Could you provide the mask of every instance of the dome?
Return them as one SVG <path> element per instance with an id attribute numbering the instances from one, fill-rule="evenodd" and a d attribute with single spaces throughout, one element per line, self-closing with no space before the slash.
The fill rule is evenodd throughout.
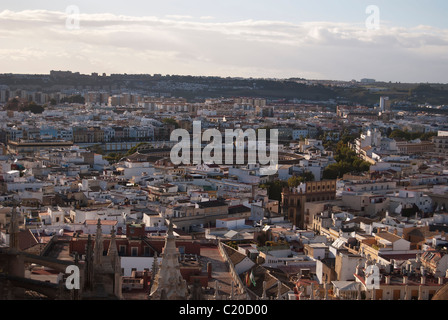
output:
<path id="1" fill-rule="evenodd" d="M 448 300 L 448 284 L 446 284 L 440 288 L 435 294 L 432 298 L 432 300 Z"/>

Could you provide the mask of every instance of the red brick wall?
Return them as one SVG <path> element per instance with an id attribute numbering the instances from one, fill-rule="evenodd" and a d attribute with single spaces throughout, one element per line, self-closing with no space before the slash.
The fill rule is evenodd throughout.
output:
<path id="1" fill-rule="evenodd" d="M 202 287 L 208 287 L 208 277 L 205 275 L 201 275 L 199 276 L 195 275 L 190 277 L 190 283 L 188 284 L 193 284 L 195 279 L 199 279 L 200 282 Z"/>
<path id="2" fill-rule="evenodd" d="M 140 224 L 142 225 L 138 226 L 127 225 L 126 230 L 126 236 L 129 238 L 142 238 L 146 235 L 145 230 L 145 224 Z"/>
<path id="3" fill-rule="evenodd" d="M 131 256 L 132 251 L 131 247 L 138 247 L 138 256 L 144 256 L 144 248 L 149 246 L 142 240 L 116 239 L 117 246 L 117 250 L 119 250 L 121 244 L 126 246 L 126 256 Z M 200 244 L 196 242 L 190 241 L 176 241 L 176 248 L 181 246 L 185 248 L 185 254 L 193 254 L 200 255 Z M 70 253 L 79 252 L 77 253 L 83 256 L 86 252 L 87 239 L 82 239 L 78 238 L 70 242 L 69 249 Z M 149 239 L 148 241 L 152 247 L 160 253 L 162 252 L 165 245 L 165 240 L 163 239 L 153 240 Z M 104 249 L 106 251 L 109 249 L 110 239 L 105 239 L 103 243 Z M 153 255 L 152 249 L 149 249 L 150 255 Z"/>
<path id="4" fill-rule="evenodd" d="M 184 268 L 180 267 L 180 272 L 183 278 L 190 284 L 192 283 L 191 277 L 201 275 L 201 270 L 199 269 L 188 268 Z"/>

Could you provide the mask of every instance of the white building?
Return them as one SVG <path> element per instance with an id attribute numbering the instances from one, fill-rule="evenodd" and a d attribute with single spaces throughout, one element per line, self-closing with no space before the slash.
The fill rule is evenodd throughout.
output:
<path id="1" fill-rule="evenodd" d="M 122 256 L 121 258 L 120 256 L 121 263 L 121 267 L 123 271 L 123 272 L 122 276 L 126 277 L 130 277 L 132 275 L 132 271 L 142 271 L 146 270 L 151 271 L 154 261 L 155 257 L 138 257 L 126 256 Z M 160 258 L 157 258 L 158 265 L 160 266 L 163 258 L 159 257 Z"/>
<path id="2" fill-rule="evenodd" d="M 244 218 L 225 218 L 223 219 L 216 219 L 216 228 L 226 228 L 231 230 L 244 228 L 246 227 L 245 220 Z"/>
<path id="3" fill-rule="evenodd" d="M 83 232 L 87 234 L 96 234 L 97 230 L 97 228 L 98 220 L 86 220 L 84 223 L 83 228 Z M 110 234 L 113 226 L 114 227 L 116 231 L 117 227 L 117 221 L 109 220 L 100 220 L 101 226 L 101 227 L 103 234 Z"/>
<path id="4" fill-rule="evenodd" d="M 144 175 L 152 175 L 155 171 L 154 167 L 148 162 L 137 162 L 125 161 L 121 167 L 120 165 L 117 169 L 121 174 L 120 176 L 124 178 L 125 179 L 130 179 L 133 177 L 138 177 Z"/>
<path id="5" fill-rule="evenodd" d="M 62 226 L 65 225 L 65 218 L 66 212 L 62 209 L 58 207 L 57 209 L 51 208 L 49 207 L 46 212 L 43 212 L 39 213 L 39 216 L 44 225 L 58 226 Z"/>
<path id="6" fill-rule="evenodd" d="M 404 190 L 400 190 L 399 192 L 389 197 L 390 201 L 390 211 L 397 212 L 395 213 L 400 213 L 403 207 L 407 205 L 415 205 L 421 210 L 426 213 L 431 212 L 432 210 L 432 199 L 427 195 L 420 191 Z"/>
<path id="7" fill-rule="evenodd" d="M 144 223 L 146 228 L 153 229 L 161 230 L 162 228 L 165 229 L 166 229 L 165 224 L 165 219 L 160 215 L 149 215 L 145 213 L 143 216 L 142 222 Z"/>

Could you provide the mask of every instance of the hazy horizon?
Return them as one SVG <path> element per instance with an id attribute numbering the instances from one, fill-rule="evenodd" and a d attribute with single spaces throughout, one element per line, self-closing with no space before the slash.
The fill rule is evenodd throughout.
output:
<path id="1" fill-rule="evenodd" d="M 52 70 L 79 72 L 83 74 L 158 74 L 253 78 L 304 78 L 310 80 L 358 81 L 363 78 L 371 78 L 381 82 L 424 83 L 448 83 L 448 23 L 444 16 L 448 9 L 448 3 L 438 0 L 424 1 L 377 1 L 373 3 L 362 0 L 321 1 L 317 4 L 298 0 L 262 1 L 247 0 L 241 1 L 212 2 L 203 0 L 157 2 L 153 1 L 111 1 L 107 3 L 92 3 L 84 0 L 72 1 L 49 0 L 36 2 L 27 0 L 19 3 L 7 0 L 0 7 L 0 38 L 4 44 L 0 52 L 1 74 L 47 74 Z M 367 9 L 373 4 L 378 10 L 378 28 L 368 28 L 366 23 L 374 14 Z"/>

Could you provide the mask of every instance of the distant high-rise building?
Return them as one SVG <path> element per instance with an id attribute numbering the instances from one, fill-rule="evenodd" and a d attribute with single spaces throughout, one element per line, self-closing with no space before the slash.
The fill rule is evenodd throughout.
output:
<path id="1" fill-rule="evenodd" d="M 383 112 L 389 112 L 390 110 L 390 102 L 389 97 L 381 96 L 380 99 L 380 111 Z"/>
<path id="2" fill-rule="evenodd" d="M 374 83 L 377 81 L 374 79 L 364 78 L 359 81 L 362 83 Z"/>

